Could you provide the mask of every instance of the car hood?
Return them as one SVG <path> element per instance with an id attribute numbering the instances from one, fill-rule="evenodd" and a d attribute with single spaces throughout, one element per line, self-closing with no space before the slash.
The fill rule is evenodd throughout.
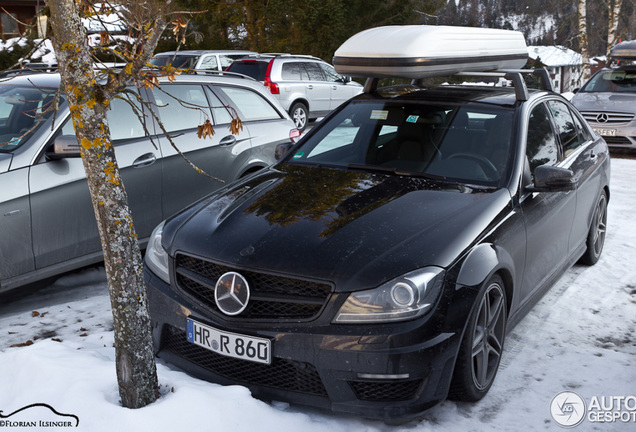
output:
<path id="1" fill-rule="evenodd" d="M 283 164 L 228 188 L 223 192 L 206 199 L 167 222 L 164 231 L 163 243 L 172 257 L 179 251 L 218 261 L 236 267 L 332 281 L 340 292 L 375 286 L 414 269 L 430 265 L 447 267 L 480 237 L 498 218 L 510 202 L 509 190 L 474 190 L 468 187 L 441 183 L 422 178 Z"/>
<path id="2" fill-rule="evenodd" d="M 595 92 L 580 92 L 575 94 L 571 101 L 579 111 L 601 111 L 624 112 L 628 112 L 632 113 L 636 112 L 636 94 L 623 93 Z"/>

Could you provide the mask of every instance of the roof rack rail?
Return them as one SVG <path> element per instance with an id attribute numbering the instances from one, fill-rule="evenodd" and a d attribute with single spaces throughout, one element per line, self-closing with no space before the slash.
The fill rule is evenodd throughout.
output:
<path id="1" fill-rule="evenodd" d="M 539 78 L 542 84 L 543 89 L 549 91 L 554 91 L 552 85 L 547 69 L 539 68 L 541 69 L 505 69 L 487 72 L 462 72 L 455 74 L 458 76 L 473 76 L 496 77 L 500 77 L 512 81 L 515 89 L 516 99 L 520 101 L 524 101 L 528 99 L 528 93 L 527 86 L 521 74 L 531 74 Z"/>
<path id="2" fill-rule="evenodd" d="M 520 73 L 500 71 L 493 71 L 491 72 L 465 72 L 457 73 L 456 76 L 500 77 L 509 80 L 513 82 L 513 86 L 515 90 L 516 99 L 519 101 L 527 101 L 529 96 L 526 84 L 522 77 Z"/>
<path id="3" fill-rule="evenodd" d="M 284 53 L 258 53 L 267 56 L 291 57 L 306 58 L 310 59 L 323 60 L 319 58 L 311 55 L 298 54 Z"/>
<path id="4" fill-rule="evenodd" d="M 253 81 L 257 81 L 254 78 L 247 75 L 235 72 L 227 71 L 223 71 L 204 69 L 192 69 L 191 72 L 196 74 L 203 75 L 212 75 L 225 76 L 229 76 L 246 79 L 249 79 Z"/>
<path id="5" fill-rule="evenodd" d="M 554 92 L 548 71 L 542 68 L 540 69 L 509 69 L 479 72 L 460 72 L 453 75 L 458 76 L 469 76 L 496 77 L 503 78 L 512 81 L 517 100 L 524 101 L 528 99 L 528 92 L 526 84 L 521 74 L 532 74 L 538 77 L 542 83 L 543 89 Z M 363 88 L 365 93 L 372 93 L 376 91 L 380 79 L 376 77 L 368 77 Z M 411 82 L 416 85 L 422 80 L 416 79 Z"/>

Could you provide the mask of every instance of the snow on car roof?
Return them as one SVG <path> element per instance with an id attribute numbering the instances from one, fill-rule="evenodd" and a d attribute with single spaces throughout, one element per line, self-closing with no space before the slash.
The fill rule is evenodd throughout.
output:
<path id="1" fill-rule="evenodd" d="M 343 75 L 384 78 L 389 77 L 401 77 L 415 79 L 433 76 L 454 74 L 458 72 L 485 71 L 503 69 L 517 69 L 524 66 L 528 58 L 528 51 L 523 34 L 517 31 L 483 28 L 444 26 L 410 25 L 406 26 L 387 26 L 368 29 L 353 36 L 343 43 L 334 54 L 333 63 L 337 72 Z"/>

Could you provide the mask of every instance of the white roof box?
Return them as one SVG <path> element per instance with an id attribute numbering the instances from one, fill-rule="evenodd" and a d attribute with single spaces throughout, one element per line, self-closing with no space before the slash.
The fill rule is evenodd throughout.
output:
<path id="1" fill-rule="evenodd" d="M 387 26 L 368 29 L 353 36 L 343 43 L 335 53 L 333 63 L 338 73 L 343 75 L 381 78 L 390 77 L 401 77 L 414 79 L 433 76 L 450 75 L 458 72 L 485 71 L 500 69 L 519 69 L 525 65 L 528 57 L 528 51 L 523 34 L 516 31 L 469 27 L 410 25 L 408 26 Z"/>
<path id="2" fill-rule="evenodd" d="M 622 42 L 614 46 L 610 51 L 610 58 L 613 60 L 636 60 L 636 40 Z"/>

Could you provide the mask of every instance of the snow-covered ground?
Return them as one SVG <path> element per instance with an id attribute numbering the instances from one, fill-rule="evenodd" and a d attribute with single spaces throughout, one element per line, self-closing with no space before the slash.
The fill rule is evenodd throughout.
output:
<path id="1" fill-rule="evenodd" d="M 508 336 L 500 372 L 489 394 L 477 404 L 444 402 L 419 420 L 395 428 L 373 421 L 326 413 L 281 403 L 266 403 L 252 398 L 248 390 L 240 386 L 224 387 L 195 379 L 158 360 L 158 371 L 162 395 L 153 405 L 137 410 L 120 408 L 114 363 L 112 320 L 103 270 L 94 268 L 66 276 L 42 291 L 17 299 L 0 299 L 0 430 L 51 430 L 70 429 L 94 432 L 191 430 L 216 431 L 329 431 L 333 432 L 414 431 L 561 431 L 551 416 L 550 405 L 556 395 L 566 390 L 577 392 L 594 412 L 594 401 L 627 418 L 636 414 L 636 230 L 633 224 L 636 202 L 633 183 L 636 178 L 636 160 L 613 159 L 612 192 L 609 208 L 609 229 L 602 259 L 595 267 L 574 266 Z M 587 418 L 574 431 L 636 431 L 636 418 L 629 421 L 593 423 Z M 11 414 L 31 404 L 48 404 L 60 413 L 74 415 L 80 420 L 77 429 L 75 418 L 56 416 L 46 406 L 39 405 Z M 622 411 L 609 406 L 610 401 L 623 401 Z M 47 422 L 58 422 L 57 427 L 46 427 Z"/>

